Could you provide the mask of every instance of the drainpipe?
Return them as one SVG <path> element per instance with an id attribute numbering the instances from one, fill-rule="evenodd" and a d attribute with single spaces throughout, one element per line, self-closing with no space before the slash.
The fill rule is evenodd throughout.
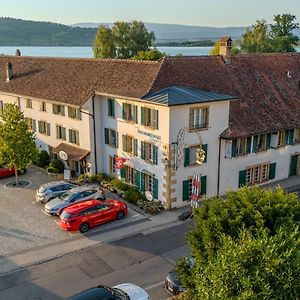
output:
<path id="1" fill-rule="evenodd" d="M 219 197 L 220 181 L 220 169 L 221 153 L 221 137 L 219 137 L 219 145 L 218 160 L 218 164 L 217 179 L 217 197 Z"/>
<path id="2" fill-rule="evenodd" d="M 93 131 L 94 149 L 94 155 L 95 171 L 96 175 L 98 173 L 97 160 L 97 151 L 96 138 L 96 134 L 95 117 L 95 93 L 93 93 L 92 98 L 92 114 L 89 113 L 81 110 L 81 106 L 80 108 L 80 112 L 87 115 L 91 116 L 93 121 Z"/>

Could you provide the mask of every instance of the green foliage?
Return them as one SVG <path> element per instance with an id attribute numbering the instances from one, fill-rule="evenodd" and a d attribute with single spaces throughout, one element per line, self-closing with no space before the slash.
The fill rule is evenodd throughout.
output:
<path id="1" fill-rule="evenodd" d="M 166 56 L 166 53 L 161 52 L 156 48 L 151 49 L 146 51 L 139 51 L 136 55 L 131 58 L 134 60 L 141 60 L 156 61 L 165 56 Z"/>
<path id="2" fill-rule="evenodd" d="M 257 188 L 252 189 L 245 187 L 235 192 L 229 192 L 224 200 L 215 198 L 206 201 L 201 208 L 194 210 L 194 217 L 195 227 L 188 234 L 188 241 L 195 260 L 195 266 L 189 269 L 182 264 L 178 266 L 179 277 L 183 285 L 187 287 L 187 292 L 183 299 L 195 300 L 201 299 L 298 299 L 300 288 L 300 279 L 298 275 L 300 271 L 300 205 L 299 198 L 294 194 L 285 194 L 281 188 L 271 192 Z"/>
<path id="3" fill-rule="evenodd" d="M 0 164 L 9 168 L 13 168 L 13 166 L 16 170 L 25 169 L 29 165 L 36 161 L 38 156 L 38 150 L 35 143 L 35 137 L 33 133 L 29 131 L 22 112 L 20 112 L 18 106 L 11 104 L 6 104 L 3 109 L 2 116 L 2 122 L 0 122 Z M 16 181 L 18 186 L 18 177 L 16 171 Z"/>
<path id="4" fill-rule="evenodd" d="M 256 53 L 279 52 L 296 52 L 295 48 L 299 40 L 298 36 L 293 33 L 293 29 L 294 30 L 300 26 L 296 21 L 296 17 L 292 15 L 288 14 L 274 16 L 274 24 L 270 24 L 271 31 L 269 31 L 267 22 L 264 20 L 258 21 L 253 25 L 251 30 L 247 30 L 247 31 L 243 36 L 241 42 L 241 49 L 243 53 Z"/>
<path id="5" fill-rule="evenodd" d="M 40 167 L 43 168 L 47 166 L 48 164 L 49 166 L 50 158 L 48 152 L 44 150 L 43 150 L 39 152 L 38 157 L 36 164 Z"/>
<path id="6" fill-rule="evenodd" d="M 129 187 L 128 184 L 127 184 L 120 180 L 116 178 L 114 178 L 113 180 L 112 178 L 111 184 L 114 188 L 119 190 L 124 191 L 128 190 Z"/>
<path id="7" fill-rule="evenodd" d="M 140 192 L 134 187 L 129 187 L 127 191 L 125 192 L 124 199 L 129 202 L 135 204 L 137 204 L 138 200 L 140 200 L 142 197 Z"/>
<path id="8" fill-rule="evenodd" d="M 212 48 L 209 53 L 209 55 L 219 55 L 220 53 L 220 43 L 221 39 L 219 39 L 219 40 L 215 42 Z M 236 54 L 240 53 L 240 49 L 235 46 L 236 47 L 232 47 L 231 52 L 232 55 L 236 55 Z"/>
<path id="9" fill-rule="evenodd" d="M 138 54 L 139 51 L 147 51 L 153 45 L 155 38 L 153 32 L 148 32 L 143 22 L 138 21 L 134 21 L 131 23 L 118 21 L 120 22 L 115 22 L 111 29 L 107 27 L 103 26 L 99 27 L 95 37 L 93 48 L 94 56 L 96 58 L 130 58 Z"/>
<path id="10" fill-rule="evenodd" d="M 53 173 L 62 173 L 64 170 L 64 165 L 62 161 L 58 159 L 52 159 L 50 162 L 49 167 L 47 169 L 48 172 Z M 56 172 L 52 172 L 48 170 L 50 169 L 51 170 L 57 171 Z"/>
<path id="11" fill-rule="evenodd" d="M 137 201 L 137 206 L 141 208 L 141 209 L 147 213 L 152 214 L 156 214 L 158 213 L 164 208 L 160 201 L 154 201 L 156 200 L 150 201 L 141 199 Z"/>

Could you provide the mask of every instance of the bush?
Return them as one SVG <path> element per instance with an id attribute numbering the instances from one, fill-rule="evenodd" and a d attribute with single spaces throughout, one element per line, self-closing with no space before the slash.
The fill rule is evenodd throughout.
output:
<path id="1" fill-rule="evenodd" d="M 137 206 L 147 213 L 152 214 L 156 214 L 158 213 L 164 208 L 161 202 L 159 201 L 154 201 L 156 200 L 150 201 L 141 199 L 137 201 Z"/>
<path id="2" fill-rule="evenodd" d="M 57 168 L 49 166 L 47 169 L 47 172 L 50 173 L 60 173 Z"/>
<path id="3" fill-rule="evenodd" d="M 129 185 L 120 180 L 116 178 L 114 178 L 111 182 L 112 186 L 116 189 L 122 190 L 123 191 L 127 191 L 129 189 Z"/>
<path id="4" fill-rule="evenodd" d="M 90 176 L 87 174 L 80 174 L 78 178 L 78 182 L 85 182 L 90 180 Z"/>
<path id="5" fill-rule="evenodd" d="M 138 200 L 140 200 L 142 197 L 141 193 L 135 188 L 133 187 L 129 187 L 125 193 L 124 198 L 127 201 L 134 204 L 137 204 Z"/>
<path id="6" fill-rule="evenodd" d="M 49 165 L 50 158 L 48 153 L 46 152 L 48 151 L 43 150 L 39 152 L 37 162 L 36 161 L 37 166 L 42 167 L 40 168 L 44 168 L 48 165 Z"/>
<path id="7" fill-rule="evenodd" d="M 56 174 L 57 173 L 62 173 L 64 170 L 64 165 L 62 161 L 58 159 L 52 159 L 50 162 L 49 167 L 51 167 L 57 170 Z M 48 167 L 47 171 L 49 169 Z"/>

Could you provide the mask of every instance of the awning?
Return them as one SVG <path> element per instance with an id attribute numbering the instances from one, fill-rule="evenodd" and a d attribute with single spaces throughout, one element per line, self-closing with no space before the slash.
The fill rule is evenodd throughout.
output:
<path id="1" fill-rule="evenodd" d="M 58 146 L 57 146 L 53 148 L 53 153 L 59 154 L 60 151 L 65 152 L 67 155 L 67 159 L 70 160 L 78 161 L 82 159 L 91 152 L 90 151 L 90 150 L 83 149 L 73 146 L 69 144 L 61 142 Z"/>

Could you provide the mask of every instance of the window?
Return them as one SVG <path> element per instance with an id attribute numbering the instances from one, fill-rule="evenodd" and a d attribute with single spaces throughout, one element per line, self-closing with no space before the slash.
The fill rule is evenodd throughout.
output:
<path id="1" fill-rule="evenodd" d="M 208 107 L 203 107 L 205 108 L 196 108 L 190 109 L 190 118 L 189 122 L 190 130 L 193 130 L 204 129 L 208 127 Z"/>
<path id="2" fill-rule="evenodd" d="M 65 107 L 62 105 L 52 104 L 52 108 L 53 114 L 65 116 Z"/>
<path id="3" fill-rule="evenodd" d="M 132 104 L 127 103 L 123 103 L 122 108 L 122 117 L 124 120 L 133 122 L 137 123 L 137 106 Z"/>
<path id="4" fill-rule="evenodd" d="M 278 133 L 278 142 L 277 147 L 282 147 L 284 146 L 285 134 L 284 130 L 280 131 Z"/>
<path id="5" fill-rule="evenodd" d="M 105 140 L 105 144 L 107 144 L 113 147 L 117 148 L 118 146 L 118 134 L 115 130 L 107 128 L 104 129 Z"/>
<path id="6" fill-rule="evenodd" d="M 158 110 L 152 109 L 146 107 L 142 107 L 141 110 L 141 124 L 148 127 L 155 129 L 158 129 Z"/>
<path id="7" fill-rule="evenodd" d="M 44 134 L 50 136 L 50 124 L 45 122 L 46 121 L 38 121 L 38 127 L 39 133 Z"/>
<path id="8" fill-rule="evenodd" d="M 28 130 L 30 130 L 34 132 L 36 131 L 36 121 L 34 119 L 28 118 L 24 118 L 25 121 L 28 127 Z"/>
<path id="9" fill-rule="evenodd" d="M 40 102 L 40 111 L 46 112 L 46 102 Z"/>
<path id="10" fill-rule="evenodd" d="M 203 163 L 206 163 L 207 161 L 208 145 L 206 144 L 203 145 L 194 145 L 188 148 L 185 148 L 184 159 L 184 166 L 186 167 L 194 165 L 197 165 L 197 151 L 201 146 L 205 153 L 205 157 Z"/>
<path id="11" fill-rule="evenodd" d="M 26 108 L 32 108 L 32 100 L 30 99 L 26 99 Z"/>
<path id="12" fill-rule="evenodd" d="M 133 154 L 137 156 L 137 140 L 132 137 L 133 136 L 126 135 L 122 135 L 123 151 Z"/>
<path id="13" fill-rule="evenodd" d="M 145 176 L 145 191 L 148 191 L 152 193 L 150 194 L 153 194 L 153 190 L 154 176 L 146 173 L 144 174 Z"/>
<path id="14" fill-rule="evenodd" d="M 72 107 L 68 107 L 68 117 L 71 118 L 81 120 L 81 113 L 80 109 Z"/>
<path id="15" fill-rule="evenodd" d="M 110 154 L 109 159 L 109 166 L 110 174 L 114 174 L 116 172 L 115 163 L 115 156 L 111 156 Z"/>
<path id="16" fill-rule="evenodd" d="M 135 169 L 129 166 L 124 166 L 125 168 L 125 182 L 126 182 L 133 185 L 135 184 Z"/>
<path id="17" fill-rule="evenodd" d="M 266 164 L 262 164 L 251 167 L 246 169 L 246 185 L 248 185 L 259 184 L 259 183 L 267 181 L 269 178 L 269 172 L 270 164 L 268 163 L 264 163 Z"/>
<path id="18" fill-rule="evenodd" d="M 183 201 L 189 201 L 191 200 L 192 192 L 192 186 L 193 180 L 194 179 L 190 178 L 187 180 L 183 181 L 183 192 L 182 196 Z M 199 187 L 200 195 L 206 195 L 207 177 L 208 176 L 201 176 L 200 178 Z"/>
<path id="19" fill-rule="evenodd" d="M 59 125 L 56 125 L 56 138 L 59 139 L 66 140 L 66 128 L 63 127 Z"/>
<path id="20" fill-rule="evenodd" d="M 69 129 L 69 142 L 75 144 L 79 145 L 79 132 L 76 130 Z"/>
<path id="21" fill-rule="evenodd" d="M 107 104 L 108 102 L 108 116 L 113 117 L 115 117 L 115 100 L 113 99 L 108 99 Z"/>
<path id="22" fill-rule="evenodd" d="M 158 147 L 151 143 L 141 141 L 141 158 L 145 160 L 153 163 L 157 165 L 158 159 Z"/>

